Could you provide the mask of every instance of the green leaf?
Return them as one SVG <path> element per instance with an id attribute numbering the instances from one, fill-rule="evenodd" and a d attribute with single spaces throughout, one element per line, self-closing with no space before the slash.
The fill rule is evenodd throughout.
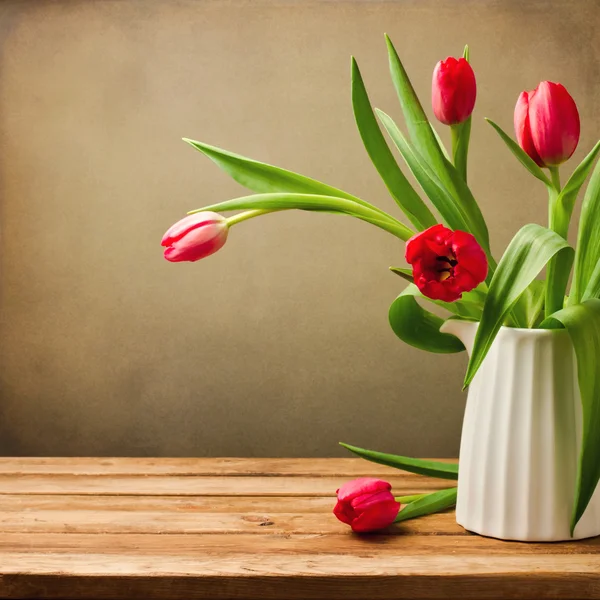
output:
<path id="1" fill-rule="evenodd" d="M 569 304 L 577 304 L 585 293 L 589 297 L 596 297 L 593 291 L 595 284 L 591 281 L 600 259 L 600 160 L 596 164 L 585 193 L 580 217 L 574 269 L 573 282 L 569 300 Z M 590 292 L 586 291 L 590 285 Z"/>
<path id="2" fill-rule="evenodd" d="M 556 197 L 556 191 L 550 194 L 551 201 L 550 206 L 550 228 L 567 240 L 570 223 L 576 199 L 581 188 L 587 178 L 600 150 L 600 142 L 598 142 L 592 150 L 576 168 L 560 193 Z M 548 264 L 547 273 L 546 311 L 547 317 L 562 308 L 572 264 L 568 256 L 560 255 L 551 260 Z M 556 174 L 556 179 L 558 183 L 558 168 L 554 167 L 552 172 Z M 558 189 L 560 184 L 556 184 Z"/>
<path id="3" fill-rule="evenodd" d="M 437 353 L 454 353 L 464 350 L 463 344 L 453 335 L 442 333 L 439 330 L 443 323 L 443 319 L 424 309 L 418 304 L 415 297 L 420 297 L 421 295 L 417 287 L 412 283 L 394 300 L 389 309 L 389 321 L 392 329 L 397 336 L 406 343 L 420 349 Z"/>
<path id="4" fill-rule="evenodd" d="M 467 217 L 468 227 L 464 229 L 473 234 L 488 253 L 488 259 L 491 259 L 488 230 L 479 207 L 465 181 L 450 162 L 446 159 L 406 72 L 390 39 L 386 34 L 391 75 L 397 93 L 411 139 L 418 153 L 422 156 L 446 189 L 461 205 Z"/>
<path id="5" fill-rule="evenodd" d="M 573 344 L 577 361 L 578 380 L 582 404 L 582 445 L 579 460 L 575 502 L 571 524 L 571 535 L 577 523 L 584 513 L 600 479 L 600 397 L 600 377 L 598 373 L 598 356 L 600 356 L 600 299 L 590 299 L 581 304 L 568 307 L 554 314 L 542 323 L 542 327 L 553 328 L 562 327 L 566 328 Z"/>
<path id="6" fill-rule="evenodd" d="M 413 458 L 383 453 L 364 449 L 340 442 L 340 445 L 362 458 L 380 464 L 392 467 L 413 473 L 431 477 L 454 480 L 458 480 L 458 464 Z"/>
<path id="7" fill-rule="evenodd" d="M 390 72 L 405 119 L 411 139 L 421 154 L 428 159 L 434 168 L 443 163 L 444 158 L 431 126 L 407 74 L 402 64 L 390 38 L 385 35 L 388 52 Z"/>
<path id="8" fill-rule="evenodd" d="M 449 193 L 418 151 L 404 136 L 391 117 L 379 109 L 375 109 L 378 116 L 392 140 L 402 155 L 408 166 L 425 193 L 439 212 L 447 225 L 451 228 L 465 231 L 469 231 L 468 218 L 464 211 L 462 204 Z"/>
<path id="9" fill-rule="evenodd" d="M 595 298 L 600 300 L 600 260 L 599 260 L 591 276 L 581 300 L 584 301 Z"/>
<path id="10" fill-rule="evenodd" d="M 463 58 L 464 58 L 468 61 L 466 62 L 470 62 L 470 58 L 469 47 L 468 45 L 465 45 L 463 52 Z"/>
<path id="11" fill-rule="evenodd" d="M 439 512 L 455 506 L 457 498 L 457 487 L 428 494 L 424 497 L 414 501 L 407 505 L 399 512 L 394 522 L 396 523 L 423 516 Z"/>
<path id="12" fill-rule="evenodd" d="M 352 105 L 357 126 L 367 152 L 393 198 L 404 213 L 417 229 L 422 230 L 435 225 L 438 221 L 405 177 L 390 150 L 379 127 L 371 105 L 356 61 L 352 57 Z"/>
<path id="13" fill-rule="evenodd" d="M 505 318 L 520 297 L 536 277 L 548 261 L 559 252 L 573 253 L 572 249 L 565 240 L 554 232 L 535 223 L 524 226 L 515 236 L 505 252 L 491 281 L 480 325 L 478 328 L 465 379 L 464 386 L 468 386 L 472 380 L 490 348 Z"/>
<path id="14" fill-rule="evenodd" d="M 349 199 L 364 205 L 370 205 L 366 201 L 329 185 L 293 172 L 239 155 L 227 151 L 216 147 L 186 138 L 182 140 L 209 158 L 236 181 L 245 187 L 255 192 L 262 193 L 272 193 L 283 192 L 331 196 Z"/>
<path id="15" fill-rule="evenodd" d="M 412 268 L 390 267 L 389 268 L 390 271 L 396 274 L 408 282 L 413 284 L 414 280 Z"/>
<path id="16" fill-rule="evenodd" d="M 311 211 L 323 211 L 349 215 L 373 224 L 395 235 L 406 242 L 415 233 L 389 215 L 373 206 L 360 204 L 352 200 L 337 197 L 307 194 L 281 193 L 272 193 L 270 194 L 259 194 L 233 199 L 191 211 L 188 214 L 206 211 L 226 212 L 227 211 L 247 209 L 264 209 L 272 211 L 295 209 Z"/>
<path id="17" fill-rule="evenodd" d="M 562 230 L 567 233 L 575 202 L 581 188 L 585 182 L 592 168 L 600 150 L 600 140 L 573 172 L 555 201 L 553 209 L 554 217 L 551 223 L 551 227 L 562 235 Z M 553 221 L 561 224 L 559 228 L 553 228 Z"/>
<path id="18" fill-rule="evenodd" d="M 543 182 L 547 186 L 552 186 L 551 182 L 541 169 L 518 144 L 493 121 L 487 118 L 485 120 L 495 129 L 510 150 L 527 170 L 535 177 Z"/>
<path id="19" fill-rule="evenodd" d="M 519 323 L 523 323 L 528 328 L 534 328 L 540 323 L 543 317 L 545 286 L 545 281 L 534 279 L 520 298 L 513 309 L 513 314 L 517 319 Z"/>

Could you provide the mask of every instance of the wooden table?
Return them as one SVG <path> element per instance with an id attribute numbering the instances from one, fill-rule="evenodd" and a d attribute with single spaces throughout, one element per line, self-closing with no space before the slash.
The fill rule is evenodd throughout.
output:
<path id="1" fill-rule="evenodd" d="M 447 486 L 448 482 L 423 478 L 354 459 L 202 459 L 0 458 L 0 598 L 105 599 L 261 599 L 265 600 L 459 598 L 600 598 L 600 539 L 560 544 L 516 544 L 471 535 L 455 524 L 453 512 L 405 522 L 379 534 L 356 535 L 332 516 L 335 489 L 348 478 L 367 475 L 380 476 L 392 482 L 396 494 L 418 493 Z"/>

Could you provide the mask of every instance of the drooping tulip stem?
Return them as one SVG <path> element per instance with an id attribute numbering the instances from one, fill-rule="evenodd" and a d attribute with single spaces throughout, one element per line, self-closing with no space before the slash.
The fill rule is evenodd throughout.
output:
<path id="1" fill-rule="evenodd" d="M 294 209 L 339 214 L 345 214 L 362 220 L 378 227 L 405 241 L 409 240 L 415 232 L 389 214 L 373 205 L 363 201 L 359 203 L 353 199 L 315 194 L 285 193 L 275 192 L 242 197 L 203 207 L 189 212 L 188 215 L 209 211 L 221 213 L 236 210 L 250 209 L 245 212 L 234 215 L 227 220 L 228 225 L 233 225 L 246 220 L 272 212 Z"/>
<path id="2" fill-rule="evenodd" d="M 247 220 L 251 219 L 255 217 L 274 212 L 276 212 L 275 210 L 263 209 L 256 209 L 242 212 L 227 218 L 226 220 L 229 227 Z"/>

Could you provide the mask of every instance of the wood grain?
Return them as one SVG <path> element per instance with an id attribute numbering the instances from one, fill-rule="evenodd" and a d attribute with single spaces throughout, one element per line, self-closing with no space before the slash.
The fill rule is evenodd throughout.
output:
<path id="1" fill-rule="evenodd" d="M 324 476 L 318 477 L 300 476 L 288 477 L 284 476 L 270 477 L 264 475 L 223 477 L 214 475 L 200 476 L 113 475 L 109 477 L 101 475 L 0 475 L 0 494 L 58 494 L 123 495 L 148 496 L 152 495 L 201 496 L 284 496 L 292 497 L 325 496 L 334 497 L 336 490 L 349 478 L 341 476 L 334 477 Z M 420 493 L 457 485 L 452 481 L 440 484 L 440 481 L 409 474 L 404 476 L 397 474 L 386 478 L 395 488 L 407 494 Z"/>
<path id="2" fill-rule="evenodd" d="M 0 460 L 0 599 L 46 598 L 59 600 L 200 599 L 324 600 L 331 598 L 383 600 L 418 598 L 500 599 L 504 598 L 600 598 L 600 538 L 560 544 L 518 544 L 471 535 L 456 524 L 452 511 L 394 525 L 376 534 L 356 535 L 331 515 L 336 487 L 351 477 L 373 475 L 392 481 L 396 495 L 446 488 L 454 482 L 420 477 L 354 459 L 92 459 L 4 458 Z"/>
<path id="3" fill-rule="evenodd" d="M 80 475 L 203 475 L 234 476 L 238 475 L 291 476 L 309 476 L 313 477 L 334 476 L 349 478 L 364 476 L 398 475 L 398 470 L 386 466 L 352 458 L 329 459 L 325 458 L 301 459 L 271 458 L 110 458 L 62 457 L 58 458 L 28 457 L 14 458 L 0 457 L 0 474 L 33 474 L 52 475 L 57 474 Z M 457 459 L 432 459 L 440 462 L 455 463 Z"/>

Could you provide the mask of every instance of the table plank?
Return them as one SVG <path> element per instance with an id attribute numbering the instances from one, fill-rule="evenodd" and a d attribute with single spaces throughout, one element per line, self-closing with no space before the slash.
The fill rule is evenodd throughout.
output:
<path id="1" fill-rule="evenodd" d="M 381 476 L 391 482 L 397 495 L 451 487 L 455 482 L 420 477 L 356 459 L 96 459 L 0 458 L 0 599 L 127 600 L 136 597 L 158 600 L 284 600 L 450 598 L 472 599 L 527 598 L 600 598 L 600 538 L 560 544 L 516 544 L 469 534 L 456 524 L 452 511 L 395 525 L 378 534 L 356 535 L 332 516 L 336 487 L 356 476 Z"/>
<path id="2" fill-rule="evenodd" d="M 170 513 L 183 512 L 224 512 L 243 513 L 247 512 L 292 513 L 309 513 L 318 512 L 330 514 L 336 500 L 331 496 L 294 497 L 282 496 L 168 496 L 154 495 L 150 496 L 70 494 L 0 494 L 0 511 L 4 513 L 43 510 L 64 510 L 66 506 L 71 511 L 85 510 L 112 511 L 165 511 Z"/>
<path id="3" fill-rule="evenodd" d="M 228 476 L 243 475 L 332 477 L 352 478 L 363 476 L 372 476 L 398 475 L 398 470 L 382 465 L 353 458 L 314 458 L 309 460 L 301 458 L 116 458 L 62 457 L 55 458 L 33 457 L 0 457 L 0 475 L 12 474 L 71 475 L 190 475 L 200 476 L 207 475 Z M 441 462 L 455 463 L 457 459 L 433 459 Z"/>
<path id="4" fill-rule="evenodd" d="M 174 513 L 167 511 L 74 511 L 64 510 L 14 512 L 0 513 L 0 533 L 14 532 L 31 533 L 144 533 L 164 534 L 185 533 L 252 533 L 258 535 L 277 532 L 282 533 L 322 534 L 347 533 L 348 527 L 333 517 L 331 510 L 326 513 L 279 513 L 271 511 L 263 513 L 241 513 L 197 512 L 193 511 Z M 453 517 L 444 518 L 438 514 L 412 522 L 409 526 L 390 528 L 388 534 L 449 535 L 466 535 L 464 529 L 457 525 Z"/>
<path id="5" fill-rule="evenodd" d="M 284 476 L 270 477 L 261 475 L 224 477 L 216 476 L 199 476 L 113 475 L 109 477 L 101 475 L 0 475 L 0 494 L 67 494 L 118 495 L 233 496 L 286 496 L 290 497 L 325 496 L 334 497 L 336 490 L 349 478 L 341 476 L 334 477 Z M 400 494 L 421 493 L 455 485 L 452 481 L 443 485 L 440 481 L 410 474 L 385 477 Z"/>
<path id="6" fill-rule="evenodd" d="M 336 532 L 325 534 L 276 533 L 269 531 L 259 537 L 247 532 L 229 533 L 151 535 L 135 533 L 108 533 L 103 535 L 76 533 L 5 533 L 0 536 L 0 554 L 10 553 L 56 555 L 60 554 L 103 555 L 110 556 L 111 560 L 105 562 L 108 569 L 115 561 L 114 556 L 185 557 L 199 558 L 209 556 L 226 558 L 239 554 L 281 555 L 312 554 L 314 558 L 332 554 L 369 558 L 426 555 L 435 557 L 479 555 L 490 563 L 502 556 L 571 556 L 575 559 L 579 557 L 600 567 L 600 538 L 560 544 L 525 543 L 509 542 L 473 535 L 424 535 L 414 526 L 414 522 L 394 526 L 382 533 L 361 535 Z M 390 535 L 392 529 L 396 535 Z"/>
<path id="7" fill-rule="evenodd" d="M 154 600 L 170 600 L 174 598 L 239 600 L 259 597 L 266 600 L 322 600 L 338 598 L 381 600 L 459 598 L 493 599 L 498 598 L 597 598 L 600 594 L 598 578 L 599 562 L 597 558 L 585 560 L 577 556 L 514 556 L 490 558 L 482 555 L 374 556 L 366 558 L 346 554 L 319 556 L 317 561 L 313 552 L 294 556 L 243 554 L 225 559 L 218 557 L 166 557 L 120 556 L 107 567 L 105 555 L 63 554 L 59 556 L 42 554 L 0 553 L 3 575 L 0 581 L 0 597 L 18 598 L 35 597 L 80 599 L 103 598 L 107 600 L 138 597 Z"/>

